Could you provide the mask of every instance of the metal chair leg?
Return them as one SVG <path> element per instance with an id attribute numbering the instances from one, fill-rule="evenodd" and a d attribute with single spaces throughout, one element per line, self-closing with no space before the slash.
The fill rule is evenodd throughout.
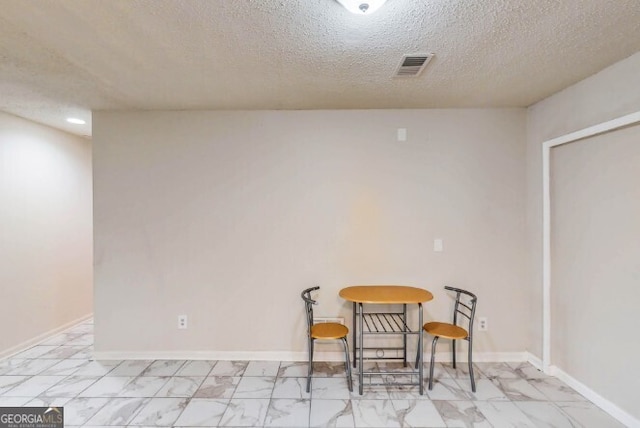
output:
<path id="1" fill-rule="evenodd" d="M 456 366 L 456 341 L 454 338 L 452 341 L 452 359 L 453 367 L 455 370 Z"/>
<path id="2" fill-rule="evenodd" d="M 415 369 L 417 369 L 419 368 L 419 364 L 421 359 L 420 358 L 420 353 L 422 350 L 418 345 L 418 348 L 416 354 L 416 360 Z M 423 329 L 421 328 L 420 334 L 422 335 L 423 333 Z"/>
<path id="3" fill-rule="evenodd" d="M 435 354 L 437 342 L 439 338 L 438 336 L 435 336 L 432 342 L 431 358 L 430 365 L 429 384 L 427 389 L 432 390 L 433 382 L 433 377 L 435 361 Z"/>
<path id="4" fill-rule="evenodd" d="M 346 370 L 347 380 L 349 391 L 353 391 L 352 375 L 351 370 L 351 365 L 350 361 L 349 352 L 348 341 L 346 337 L 345 336 L 342 340 L 344 345 L 345 353 L 345 364 Z"/>
<path id="5" fill-rule="evenodd" d="M 313 344 L 313 339 L 309 338 L 308 347 L 309 351 L 308 366 L 308 372 L 307 381 L 306 392 L 309 393 L 310 391 L 311 380 L 313 369 L 313 353 L 314 349 Z"/>
<path id="6" fill-rule="evenodd" d="M 470 340 L 469 339 L 468 356 L 469 371 L 471 382 L 472 392 L 476 393 L 476 388 L 474 376 L 472 357 L 472 341 Z"/>

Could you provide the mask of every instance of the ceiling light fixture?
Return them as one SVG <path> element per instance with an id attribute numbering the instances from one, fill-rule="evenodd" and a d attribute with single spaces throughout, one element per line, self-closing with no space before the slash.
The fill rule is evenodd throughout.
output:
<path id="1" fill-rule="evenodd" d="M 387 0 L 336 0 L 341 4 L 348 10 L 352 13 L 361 15 L 366 14 L 372 14 L 382 6 Z"/>
<path id="2" fill-rule="evenodd" d="M 67 120 L 67 122 L 74 124 L 83 125 L 87 122 L 81 119 L 75 118 L 70 117 L 70 118 L 65 119 Z"/>

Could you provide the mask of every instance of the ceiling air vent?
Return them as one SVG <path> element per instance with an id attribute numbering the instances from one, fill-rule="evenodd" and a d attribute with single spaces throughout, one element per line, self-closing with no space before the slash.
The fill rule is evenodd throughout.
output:
<path id="1" fill-rule="evenodd" d="M 435 54 L 431 53 L 428 53 L 426 54 L 405 54 L 402 59 L 393 77 L 418 77 L 426 67 Z"/>

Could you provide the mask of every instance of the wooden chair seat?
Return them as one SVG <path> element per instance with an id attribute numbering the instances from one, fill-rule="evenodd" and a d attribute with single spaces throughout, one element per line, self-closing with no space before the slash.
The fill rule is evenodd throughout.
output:
<path id="1" fill-rule="evenodd" d="M 342 339 L 348 335 L 349 331 L 347 327 L 341 324 L 337 323 L 321 323 L 315 324 L 311 327 L 311 337 L 315 339 L 326 340 Z"/>
<path id="2" fill-rule="evenodd" d="M 448 323 L 438 322 L 430 322 L 424 325 L 424 330 L 433 336 L 438 336 L 444 338 L 456 340 L 461 339 L 466 339 L 468 335 L 468 331 L 459 326 Z"/>

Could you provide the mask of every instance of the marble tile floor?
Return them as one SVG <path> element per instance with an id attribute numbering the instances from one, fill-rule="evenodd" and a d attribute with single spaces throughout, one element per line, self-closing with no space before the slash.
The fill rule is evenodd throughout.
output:
<path id="1" fill-rule="evenodd" d="M 307 363 L 258 361 L 95 361 L 91 359 L 93 337 L 91 320 L 0 362 L 0 406 L 64 406 L 65 426 L 104 427 L 299 427 L 586 427 L 605 428 L 623 426 L 614 419 L 557 379 L 546 376 L 527 363 L 480 363 L 476 364 L 477 392 L 472 393 L 464 366 L 454 370 L 450 365 L 437 364 L 434 388 L 421 396 L 417 387 L 381 386 L 365 386 L 365 395 L 358 395 L 357 380 L 353 392 L 348 392 L 342 364 L 336 363 L 316 363 L 311 393 L 305 393 Z M 373 366 L 385 370 L 383 363 Z"/>

